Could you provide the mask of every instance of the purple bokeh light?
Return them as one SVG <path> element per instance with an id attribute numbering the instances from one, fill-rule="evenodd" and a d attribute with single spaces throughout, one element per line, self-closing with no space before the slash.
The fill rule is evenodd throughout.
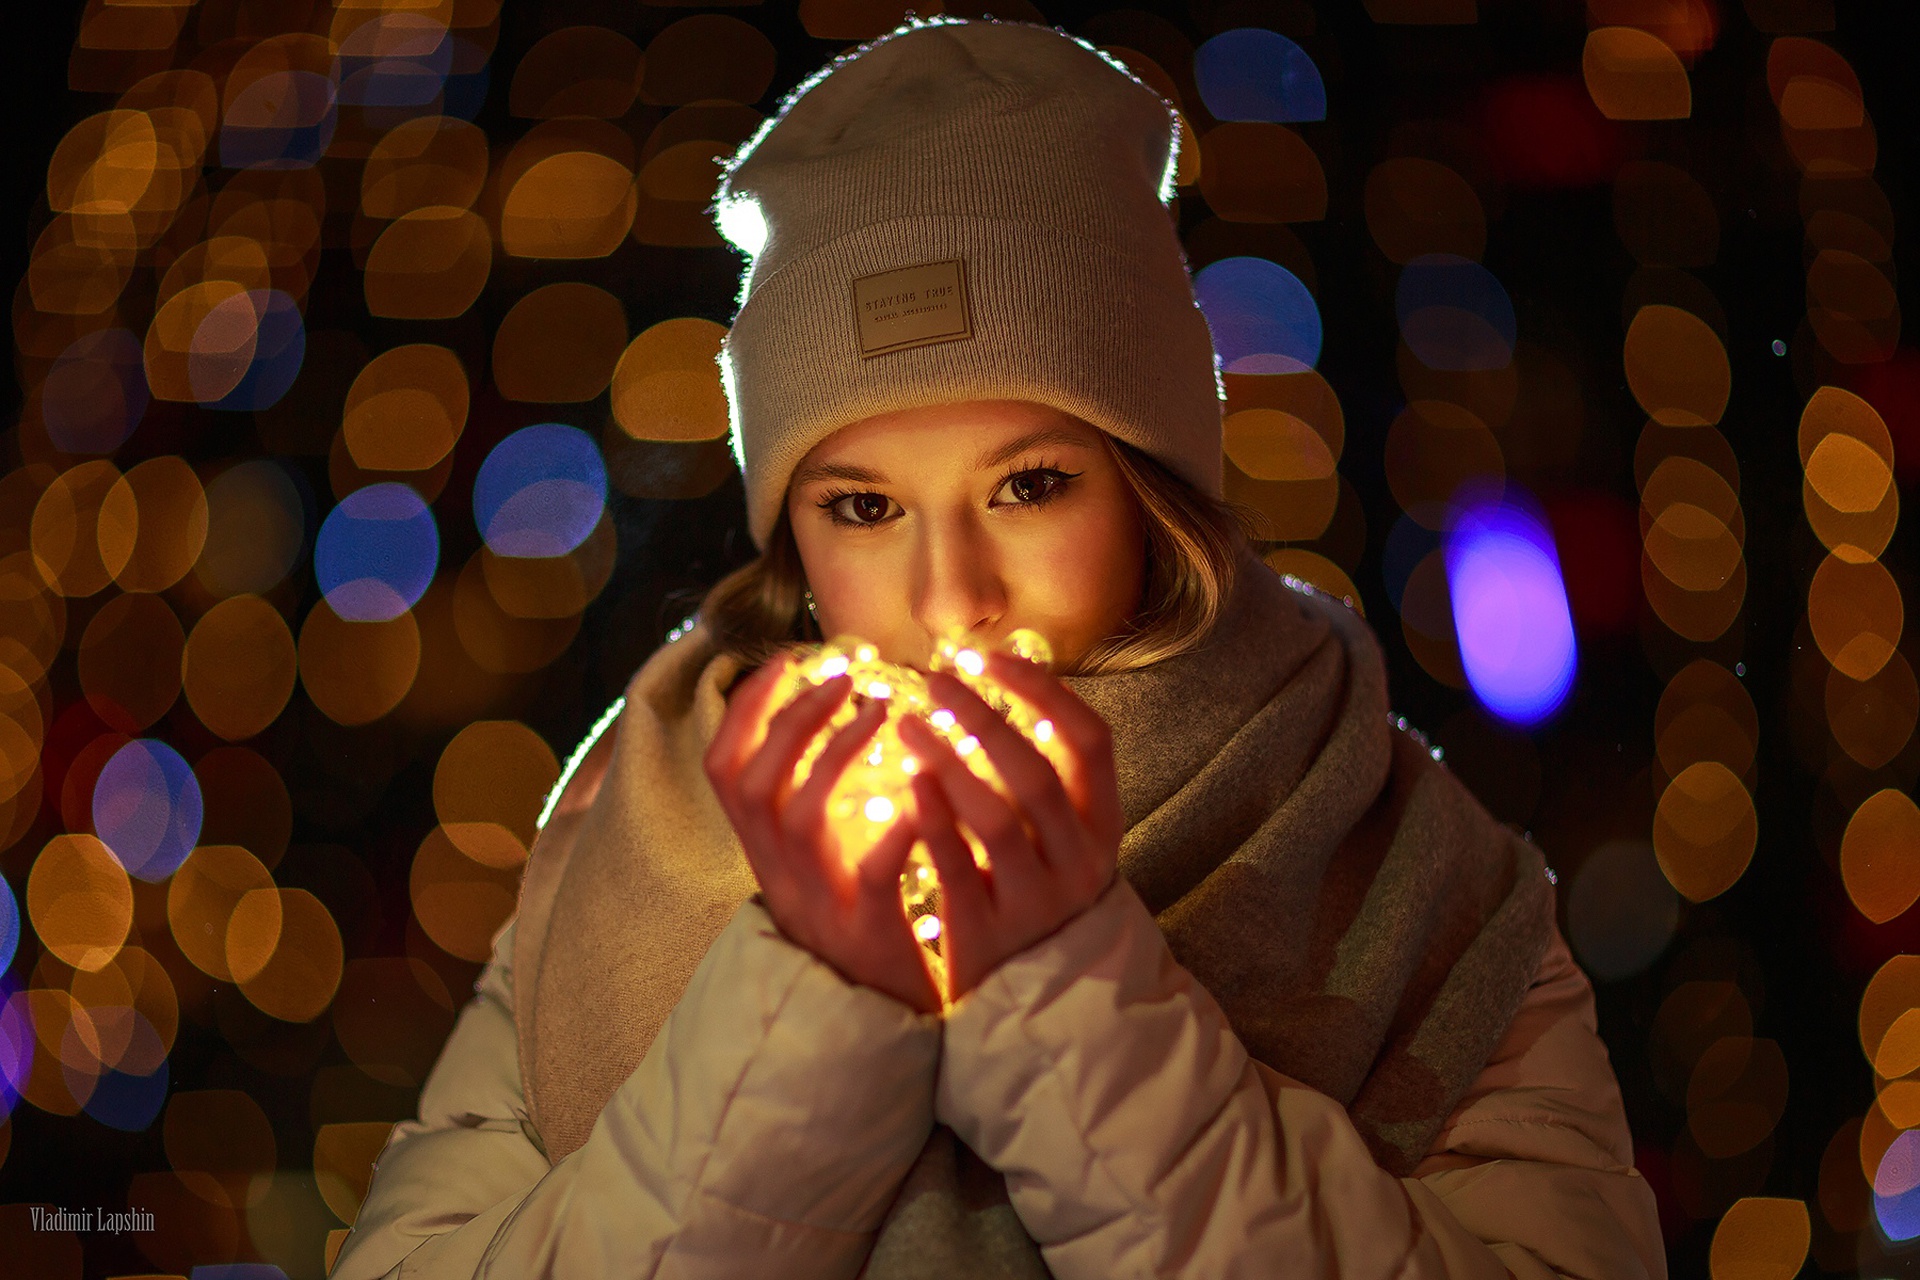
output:
<path id="1" fill-rule="evenodd" d="M 25 993 L 15 989 L 11 982 L 0 974 L 0 1120 L 10 1115 L 22 1092 L 31 1070 L 34 1056 L 35 1037 Z"/>
<path id="2" fill-rule="evenodd" d="M 92 793 L 92 815 L 95 832 L 131 876 L 155 883 L 169 877 L 189 855 L 198 839 L 204 816 L 202 793 L 191 767 L 173 746 L 158 739 L 134 739 L 118 749 L 102 769 Z"/>
<path id="3" fill-rule="evenodd" d="M 1518 495 L 1473 485 L 1455 497 L 1445 555 L 1452 610 L 1464 672 L 1475 695 L 1499 718 L 1520 725 L 1537 724 L 1557 712 L 1572 688 L 1578 657 L 1569 606 L 1552 535 L 1544 519 L 1529 511 Z"/>
<path id="4" fill-rule="evenodd" d="M 1920 1235 L 1920 1130 L 1909 1129 L 1896 1136 L 1877 1166 L 1873 1183 L 1875 1217 L 1883 1233 L 1892 1241 L 1910 1240 Z"/>

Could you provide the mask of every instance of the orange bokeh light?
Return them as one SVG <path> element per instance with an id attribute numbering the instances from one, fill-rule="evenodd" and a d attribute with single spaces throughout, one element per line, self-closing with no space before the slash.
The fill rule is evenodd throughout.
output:
<path id="1" fill-rule="evenodd" d="M 1841 845 L 1841 871 L 1850 897 L 1862 914 L 1878 925 L 1903 914 L 1920 895 L 1920 810 L 1903 792 L 1887 787 L 1867 799 L 1849 820 Z M 1919 1057 L 1907 1071 L 1920 1066 Z"/>

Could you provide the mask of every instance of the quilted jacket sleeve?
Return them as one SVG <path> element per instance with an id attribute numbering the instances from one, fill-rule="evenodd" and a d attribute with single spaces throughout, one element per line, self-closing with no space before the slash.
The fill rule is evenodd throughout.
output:
<path id="1" fill-rule="evenodd" d="M 757 897 L 744 903 L 702 961 L 647 1056 L 607 1103 L 584 1146 L 551 1166 L 527 1135 L 512 1016 L 511 925 L 496 940 L 492 958 L 423 1089 L 418 1120 L 398 1125 L 377 1162 L 370 1190 L 331 1273 L 335 1280 L 440 1280 L 767 1275 L 824 1280 L 855 1277 L 897 1187 L 929 1136 L 940 1020 L 852 982 L 781 935 Z"/>
<path id="2" fill-rule="evenodd" d="M 1338 1102 L 1251 1059 L 1215 1001 L 1175 959 L 1139 897 L 1122 877 L 1100 900 L 1053 935 L 1007 961 L 948 1012 L 935 1115 L 1007 1177 L 1011 1201 L 1058 1280 L 1272 1277 L 1422 1280 L 1665 1280 L 1666 1267 L 1653 1194 L 1631 1165 L 1631 1142 L 1615 1078 L 1596 1030 L 1590 986 L 1557 936 L 1502 1044 L 1413 1176 L 1399 1179 L 1379 1166 Z"/>

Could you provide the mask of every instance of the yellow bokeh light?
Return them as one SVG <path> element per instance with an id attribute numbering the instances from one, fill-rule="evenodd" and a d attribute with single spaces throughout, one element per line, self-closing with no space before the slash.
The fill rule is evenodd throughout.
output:
<path id="1" fill-rule="evenodd" d="M 1865 681 L 1856 681 L 1838 668 L 1828 669 L 1823 699 L 1829 732 L 1849 757 L 1865 768 L 1876 769 L 1891 763 L 1906 747 L 1920 719 L 1920 683 L 1904 655 L 1896 649 L 1879 671 Z"/>
<path id="2" fill-rule="evenodd" d="M 297 648 L 300 682 L 317 708 L 341 725 L 367 724 L 394 710 L 412 687 L 420 669 L 421 641 L 419 625 L 412 610 L 387 621 L 343 620 L 323 598 L 312 607 L 302 624 Z"/>
<path id="3" fill-rule="evenodd" d="M 509 190 L 501 213 L 500 236 L 503 251 L 518 257 L 552 259 L 581 259 L 607 257 L 624 242 L 636 216 L 634 173 L 618 159 L 591 150 L 564 150 L 533 163 Z"/>
<path id="4" fill-rule="evenodd" d="M 326 1010 L 340 981 L 344 950 L 338 927 L 324 904 L 311 893 L 298 889 L 265 889 L 248 892 L 236 907 L 230 927 L 228 956 L 245 997 L 265 1014 L 286 1022 L 310 1022 Z M 261 966 L 247 973 L 236 963 L 235 939 L 244 931 L 271 919 L 276 912 L 280 918 L 276 944 Z"/>
<path id="5" fill-rule="evenodd" d="M 537 833 L 535 823 L 545 797 L 559 777 L 560 766 L 552 750 L 538 734 L 519 721 L 486 720 L 467 725 L 446 745 L 435 768 L 432 789 L 436 815 L 454 844 L 469 857 L 488 866 L 511 867 L 523 860 Z M 504 844 L 490 827 L 507 837 Z"/>
<path id="6" fill-rule="evenodd" d="M 1864 801 L 1849 820 L 1841 845 L 1841 871 L 1850 897 L 1862 914 L 1879 925 L 1905 912 L 1920 895 L 1920 810 L 1910 798 L 1897 789 L 1885 788 Z"/>
<path id="7" fill-rule="evenodd" d="M 126 941 L 133 919 L 134 892 L 127 871 L 97 836 L 75 833 L 53 836 L 34 859 L 26 884 L 25 904 L 35 932 L 48 951 L 76 969 L 94 971 L 110 963 Z"/>
<path id="8" fill-rule="evenodd" d="M 1857 1023 L 1861 1047 L 1869 1062 L 1878 1062 L 1884 1039 L 1895 1023 L 1910 1010 L 1920 1007 L 1920 956 L 1901 954 L 1892 957 L 1884 963 L 1869 982 L 1861 998 Z"/>
<path id="9" fill-rule="evenodd" d="M 583 617 L 577 611 L 556 616 L 524 616 L 508 611 L 490 586 L 483 561 L 484 545 L 460 570 L 453 591 L 453 622 L 460 646 L 480 669 L 499 674 L 515 674 L 539 670 L 558 659 L 579 633 Z M 569 563 L 565 557 L 554 557 L 564 565 Z"/>
<path id="10" fill-rule="evenodd" d="M 403 122 L 387 132 L 370 153 L 362 174 L 361 211 L 370 218 L 393 219 L 427 207 L 470 208 L 484 187 L 488 163 L 487 135 L 472 123 L 445 116 L 431 116 Z"/>
<path id="11" fill-rule="evenodd" d="M 298 658 L 292 633 L 278 610 L 258 595 L 240 594 L 217 603 L 200 618 L 188 637 L 182 659 L 182 678 L 187 699 L 202 723 L 225 739 L 238 740 L 260 733 L 281 714 L 296 685 Z"/>
<path id="12" fill-rule="evenodd" d="M 313 1156 L 316 1184 L 327 1205 L 340 1220 L 352 1225 L 370 1184 L 374 1161 L 386 1143 L 394 1126 L 390 1120 L 323 1124 L 316 1127 Z"/>
<path id="13" fill-rule="evenodd" d="M 509 400 L 550 403 L 571 403 L 592 400 L 606 390 L 628 343 L 626 316 L 620 300 L 606 290 L 581 282 L 563 282 L 536 289 L 519 300 L 500 322 L 493 341 L 492 376 L 501 395 Z"/>
<path id="14" fill-rule="evenodd" d="M 1603 116 L 1618 120 L 1658 120 L 1685 119 L 1691 115 L 1692 99 L 1688 73 L 1673 49 L 1657 36 L 1629 26 L 1608 26 L 1590 31 L 1583 51 L 1582 71 L 1589 94 Z"/>
<path id="15" fill-rule="evenodd" d="M 90 596 L 105 587 L 110 578 L 100 551 L 99 524 L 104 503 L 122 475 L 106 458 L 81 463 L 61 473 L 41 495 L 34 507 L 30 527 L 31 549 L 41 579 L 61 594 L 76 597 Z"/>
<path id="16" fill-rule="evenodd" d="M 250 236 L 219 235 L 191 247 L 169 266 L 159 288 L 158 298 L 163 304 L 190 287 L 217 281 L 235 283 L 248 290 L 273 287 L 272 264 L 264 247 Z"/>
<path id="17" fill-rule="evenodd" d="M 436 826 L 417 848 L 410 871 L 409 889 L 414 915 L 429 938 L 446 953 L 478 964 L 488 957 L 493 936 L 514 912 L 520 868 L 489 865 L 467 855 L 444 826 Z"/>
<path id="18" fill-rule="evenodd" d="M 463 314 L 476 302 L 492 271 L 492 239 L 484 221 L 464 207 L 436 205 L 409 211 L 386 227 L 368 254 L 365 271 L 365 298 L 370 315 L 399 319 L 449 319 Z"/>
<path id="19" fill-rule="evenodd" d="M 220 981 L 236 981 L 229 953 L 234 917 L 240 901 L 256 891 L 274 888 L 270 872 L 249 850 L 233 845 L 203 845 L 195 848 L 170 879 L 167 896 L 167 919 L 180 953 L 199 970 Z M 280 923 L 269 907 L 258 905 L 250 908 L 237 937 L 232 938 L 231 953 L 246 973 L 258 972 L 278 941 Z"/>
<path id="20" fill-rule="evenodd" d="M 134 1075 L 149 1075 L 160 1069 L 175 1041 L 180 1018 L 176 988 L 161 962 L 140 946 L 124 946 L 111 962 L 96 971 L 77 970 L 68 988 L 76 1003 L 84 1008 L 99 1033 L 100 1065 Z"/>
<path id="21" fill-rule="evenodd" d="M 1899 501 L 1890 461 L 1862 440 L 1835 431 L 1821 440 L 1807 458 L 1803 487 L 1803 504 L 1810 525 L 1826 547 L 1857 563 L 1878 556 L 1890 541 L 1899 516 Z"/>
<path id="22" fill-rule="evenodd" d="M 1677 307 L 1655 304 L 1640 308 L 1629 327 L 1623 352 L 1629 388 L 1644 410 L 1657 421 L 1672 426 L 1704 426 L 1716 424 L 1723 415 L 1731 392 L 1731 374 L 1726 351 L 1717 334 L 1703 319 Z"/>
<path id="23" fill-rule="evenodd" d="M 471 394 L 464 365 L 453 351 L 435 344 L 419 343 L 396 347 L 372 359 L 355 378 L 347 394 L 342 427 L 346 447 L 355 464 L 368 470 L 397 471 L 422 470 L 435 466 L 453 449 L 467 423 Z"/>
<path id="24" fill-rule="evenodd" d="M 1654 731 L 1657 759 L 1670 778 L 1698 761 L 1716 760 L 1737 776 L 1746 774 L 1754 760 L 1760 732 L 1758 712 L 1740 679 L 1720 664 L 1698 658 L 1669 680 L 1655 712 Z"/>
<path id="25" fill-rule="evenodd" d="M 623 432 L 635 440 L 680 441 L 710 440 L 725 435 L 729 429 L 728 408 L 716 360 L 727 331 L 724 325 L 696 317 L 678 317 L 655 323 L 635 337 L 617 361 L 612 380 L 611 405 L 614 418 Z"/>
<path id="26" fill-rule="evenodd" d="M 124 215 L 133 211 L 151 186 L 164 158 L 158 135 L 148 114 L 140 110 L 114 109 L 84 119 L 67 132 L 48 164 L 48 200 L 52 210 L 87 215 Z"/>
<path id="27" fill-rule="evenodd" d="M 1868 681 L 1885 666 L 1900 639 L 1904 623 L 1904 602 L 1899 588 L 1888 571 L 1875 559 L 1858 564 L 1831 552 L 1816 569 L 1808 596 L 1808 616 L 1814 638 L 1822 654 L 1837 669 L 1856 681 Z"/>
<path id="28" fill-rule="evenodd" d="M 1713 1234 L 1709 1257 L 1711 1280 L 1793 1280 L 1805 1265 L 1811 1240 L 1811 1224 L 1806 1202 L 1796 1199 L 1765 1197 L 1745 1197 L 1735 1202 L 1723 1215 Z"/>
<path id="29" fill-rule="evenodd" d="M 119 477 L 102 500 L 98 519 L 97 540 L 103 566 L 124 591 L 154 593 L 172 586 L 188 573 L 206 545 L 209 527 L 209 509 L 204 489 L 192 466 L 176 455 L 144 460 Z"/>
<path id="30" fill-rule="evenodd" d="M 1746 870 L 1757 842 L 1758 828 L 1752 797 L 1739 777 L 1717 761 L 1701 761 L 1682 770 L 1662 793 L 1654 817 L 1653 842 L 1661 868 L 1676 890 L 1693 902 L 1703 902 L 1728 890 Z"/>
<path id="31" fill-rule="evenodd" d="M 1287 223 L 1318 221 L 1326 216 L 1328 201 L 1327 179 L 1319 157 L 1300 135 L 1282 124 L 1260 121 L 1230 121 L 1216 125 L 1201 137 L 1202 160 L 1199 185 L 1207 203 L 1221 219 L 1232 222 Z"/>
<path id="32" fill-rule="evenodd" d="M 1875 1074 L 1891 1081 L 1920 1069 L 1920 1008 L 1907 1010 L 1898 1017 L 1882 1038 L 1873 1062 Z"/>
<path id="33" fill-rule="evenodd" d="M 1333 477 L 1336 460 L 1327 442 L 1310 424 L 1292 414 L 1277 409 L 1251 408 L 1229 415 L 1224 422 L 1224 447 L 1228 457 L 1251 478 L 1272 481 L 1320 481 Z"/>

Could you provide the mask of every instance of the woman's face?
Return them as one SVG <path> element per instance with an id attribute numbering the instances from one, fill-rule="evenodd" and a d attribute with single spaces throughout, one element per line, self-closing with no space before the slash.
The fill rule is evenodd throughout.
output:
<path id="1" fill-rule="evenodd" d="M 847 425 L 816 445 L 797 467 L 788 491 L 788 513 L 824 635 L 852 633 L 874 642 L 887 660 L 925 665 L 935 637 L 953 625 L 976 631 L 990 644 L 1021 626 L 1036 629 L 1054 646 L 1056 670 L 1070 670 L 1094 644 L 1114 633 L 1138 606 L 1144 578 L 1144 533 L 1137 501 L 1094 427 L 1053 408 L 1014 399 L 952 403 L 879 415 Z"/>

